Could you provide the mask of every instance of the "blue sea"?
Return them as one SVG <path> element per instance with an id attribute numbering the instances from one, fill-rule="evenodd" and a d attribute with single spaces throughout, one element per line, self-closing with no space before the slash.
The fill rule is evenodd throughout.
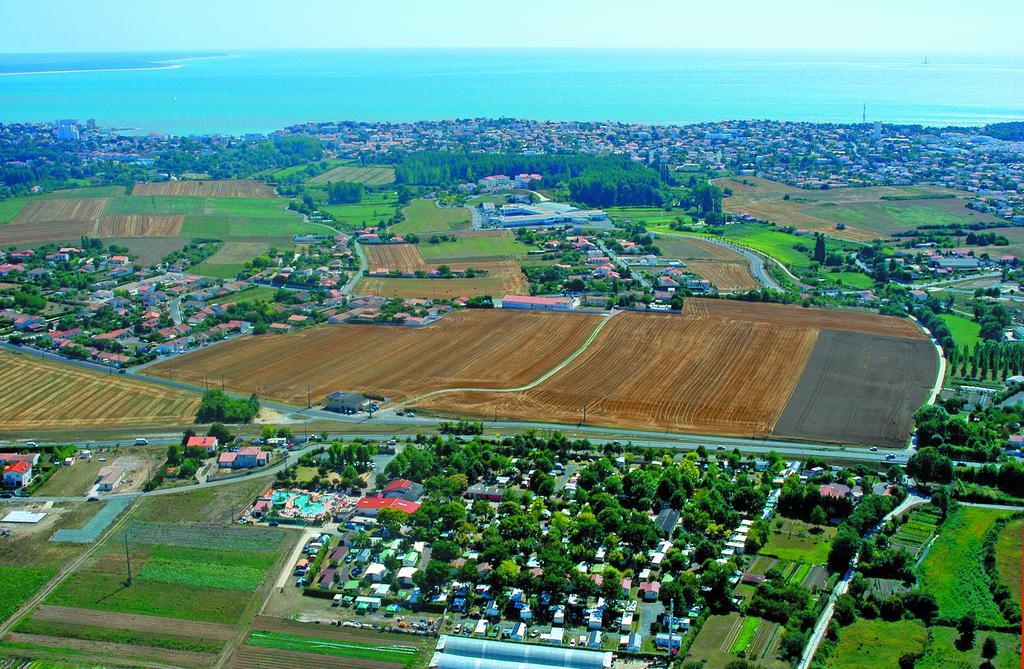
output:
<path id="1" fill-rule="evenodd" d="M 662 124 L 741 119 L 767 119 L 822 122 L 860 122 L 865 107 L 868 121 L 930 125 L 980 125 L 991 122 L 1024 119 L 1024 58 L 1000 60 L 935 54 L 918 56 L 730 51 L 631 50 L 380 50 L 247 51 L 219 54 L 86 54 L 0 55 L 0 121 L 49 121 L 61 118 L 94 118 L 102 125 L 135 131 L 183 134 L 269 132 L 295 123 L 326 120 L 405 121 L 482 117 L 511 117 L 544 120 L 608 120 Z"/>

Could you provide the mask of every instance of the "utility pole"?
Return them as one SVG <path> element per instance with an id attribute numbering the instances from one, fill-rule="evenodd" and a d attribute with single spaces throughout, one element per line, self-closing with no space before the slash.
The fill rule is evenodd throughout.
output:
<path id="1" fill-rule="evenodd" d="M 311 395 L 310 384 L 307 383 L 307 409 L 311 408 Z"/>
<path id="2" fill-rule="evenodd" d="M 127 578 L 126 585 L 130 586 L 132 582 L 132 578 L 128 542 L 127 531 L 124 535 L 125 554 L 127 570 Z"/>
<path id="3" fill-rule="evenodd" d="M 225 389 L 225 385 L 224 376 L 225 375 L 221 374 L 221 391 L 223 392 Z"/>
<path id="4" fill-rule="evenodd" d="M 581 424 L 585 424 L 586 422 L 586 416 L 587 406 L 585 402 L 584 403 L 582 407 L 582 419 Z"/>

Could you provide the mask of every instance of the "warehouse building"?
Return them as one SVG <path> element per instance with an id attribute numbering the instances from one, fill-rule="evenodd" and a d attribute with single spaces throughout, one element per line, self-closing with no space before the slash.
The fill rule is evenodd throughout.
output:
<path id="1" fill-rule="evenodd" d="M 613 655 L 609 652 L 590 651 L 577 649 L 493 641 L 444 635 L 440 639 L 430 663 L 431 667 L 438 669 L 552 669 L 556 667 L 571 669 L 610 669 Z"/>
<path id="2" fill-rule="evenodd" d="M 352 414 L 367 410 L 371 405 L 371 401 L 367 398 L 356 393 L 340 391 L 336 391 L 326 395 L 325 406 L 326 410 L 333 411 L 345 414 Z"/>

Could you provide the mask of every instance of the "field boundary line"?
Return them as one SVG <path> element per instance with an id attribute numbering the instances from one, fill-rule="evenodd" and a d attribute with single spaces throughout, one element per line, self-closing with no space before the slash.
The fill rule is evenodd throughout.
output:
<path id="1" fill-rule="evenodd" d="M 440 395 L 459 392 L 485 392 L 504 393 L 519 392 L 529 390 L 548 380 L 575 360 L 586 351 L 613 317 L 621 312 L 613 309 L 610 313 L 602 314 L 601 320 L 590 334 L 578 348 L 549 370 L 536 379 L 527 384 L 515 387 L 502 389 L 473 387 L 461 387 L 441 389 L 418 395 L 388 408 L 392 410 L 399 410 L 411 404 Z"/>

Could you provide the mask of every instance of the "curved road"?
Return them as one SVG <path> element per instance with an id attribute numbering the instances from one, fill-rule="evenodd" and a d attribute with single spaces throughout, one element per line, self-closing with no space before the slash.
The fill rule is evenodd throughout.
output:
<path id="1" fill-rule="evenodd" d="M 782 288 L 766 269 L 764 263 L 764 258 L 758 253 L 738 245 L 707 237 L 677 233 L 669 233 L 658 231 L 654 234 L 666 236 L 696 239 L 711 243 L 738 253 L 748 260 L 751 272 L 755 279 L 765 288 L 782 292 Z M 800 282 L 777 260 L 771 259 L 780 267 L 795 281 Z"/>

